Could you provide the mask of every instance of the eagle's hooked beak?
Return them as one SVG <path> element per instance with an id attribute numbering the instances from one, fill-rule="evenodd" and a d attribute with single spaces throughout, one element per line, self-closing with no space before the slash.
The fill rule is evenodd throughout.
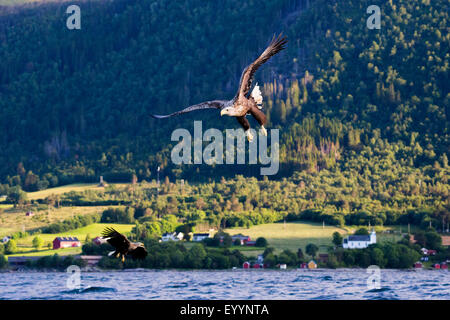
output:
<path id="1" fill-rule="evenodd" d="M 226 109 L 225 109 L 221 110 L 221 111 L 220 115 L 223 116 L 225 114 L 227 114 Z"/>

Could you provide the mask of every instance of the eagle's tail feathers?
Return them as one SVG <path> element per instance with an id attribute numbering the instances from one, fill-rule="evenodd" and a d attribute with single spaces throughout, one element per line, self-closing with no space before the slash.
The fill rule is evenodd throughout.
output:
<path id="1" fill-rule="evenodd" d="M 108 256 L 112 256 L 116 251 L 115 250 L 110 252 L 109 251 Z"/>
<path id="2" fill-rule="evenodd" d="M 259 109 L 263 108 L 262 107 L 262 104 L 263 98 L 259 87 L 258 84 L 256 84 L 251 93 L 251 95 L 255 101 Z"/>

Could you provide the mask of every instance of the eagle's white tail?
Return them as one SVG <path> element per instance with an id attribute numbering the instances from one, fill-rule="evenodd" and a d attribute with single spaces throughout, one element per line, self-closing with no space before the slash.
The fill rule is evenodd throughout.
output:
<path id="1" fill-rule="evenodd" d="M 108 256 L 110 256 L 114 254 L 115 252 L 116 251 L 112 251 L 108 253 Z"/>
<path id="2" fill-rule="evenodd" d="M 258 84 L 256 84 L 251 93 L 251 95 L 254 99 L 257 104 L 258 108 L 260 109 L 262 108 L 262 104 L 263 98 L 260 90 Z"/>

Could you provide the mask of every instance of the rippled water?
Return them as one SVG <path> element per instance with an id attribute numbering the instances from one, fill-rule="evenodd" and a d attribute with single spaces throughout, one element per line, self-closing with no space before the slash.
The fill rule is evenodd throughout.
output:
<path id="1" fill-rule="evenodd" d="M 100 299 L 179 299 L 332 299 L 450 299 L 450 272 L 442 270 L 401 271 L 395 270 L 381 270 L 381 288 L 369 290 L 367 286 L 368 275 L 365 270 L 241 270 L 216 271 L 128 270 L 115 272 L 81 272 L 81 289 L 68 289 L 66 285 L 69 274 L 61 272 L 26 272 L 0 273 L 0 299 Z"/>

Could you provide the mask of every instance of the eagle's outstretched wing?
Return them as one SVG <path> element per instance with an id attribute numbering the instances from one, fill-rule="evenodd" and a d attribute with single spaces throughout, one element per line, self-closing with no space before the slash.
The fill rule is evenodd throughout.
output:
<path id="1" fill-rule="evenodd" d="M 228 101 L 220 100 L 215 100 L 211 101 L 208 101 L 198 104 L 190 106 L 182 110 L 166 115 L 150 115 L 154 118 L 160 119 L 162 118 L 166 118 L 186 113 L 197 110 L 208 109 L 221 109 L 225 107 Z"/>
<path id="2" fill-rule="evenodd" d="M 118 249 L 126 249 L 130 246 L 130 242 L 127 238 L 127 237 L 122 234 L 121 234 L 115 230 L 116 229 L 110 227 L 106 227 L 103 231 L 102 233 L 102 237 L 104 238 L 108 238 L 107 241 L 110 244 L 115 248 Z"/>
<path id="3" fill-rule="evenodd" d="M 240 79 L 239 88 L 235 98 L 245 96 L 249 93 L 252 83 L 254 75 L 258 68 L 267 61 L 273 56 L 285 48 L 284 46 L 287 42 L 287 38 L 281 34 L 275 38 L 275 35 L 274 35 L 270 44 L 260 56 L 252 63 L 245 68 L 242 74 Z"/>

